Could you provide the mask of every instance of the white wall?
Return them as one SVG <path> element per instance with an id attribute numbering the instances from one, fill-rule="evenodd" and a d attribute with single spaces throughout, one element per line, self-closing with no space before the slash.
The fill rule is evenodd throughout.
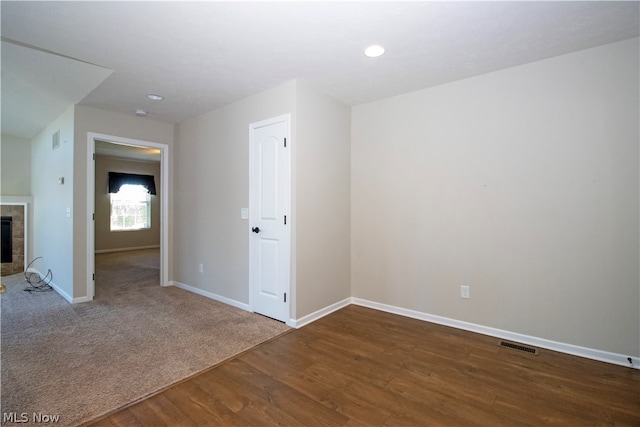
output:
<path id="1" fill-rule="evenodd" d="M 628 355 L 640 355 L 639 208 L 639 103 L 638 38 L 500 71 L 352 108 L 352 291 L 354 297 L 551 340 Z M 471 286 L 471 299 L 459 298 L 462 284 Z"/>
<path id="2" fill-rule="evenodd" d="M 172 194 L 172 180 L 173 174 L 172 155 L 174 135 L 174 124 L 156 121 L 149 118 L 141 118 L 134 115 L 121 114 L 79 105 L 75 107 L 75 147 L 73 159 L 74 163 L 74 173 L 77 178 L 73 183 L 73 189 L 75 194 L 73 207 L 75 212 L 73 233 L 77 237 L 73 246 L 74 285 L 74 298 L 80 298 L 86 296 L 87 258 L 86 237 L 87 223 L 87 182 L 86 178 L 87 170 L 87 133 L 92 132 L 145 141 L 167 144 L 169 148 L 169 194 Z M 172 213 L 170 209 L 169 228 L 169 259 L 172 260 Z M 169 269 L 169 278 L 172 273 L 172 266 L 170 262 Z M 173 203 L 169 199 L 169 206 Z"/>
<path id="3" fill-rule="evenodd" d="M 249 222 L 240 218 L 240 209 L 249 205 L 249 123 L 292 112 L 292 121 L 295 121 L 295 83 L 292 82 L 183 122 L 178 125 L 175 152 L 174 206 L 175 244 L 174 259 L 175 269 L 174 280 L 216 295 L 245 304 L 249 304 Z M 203 264 L 204 272 L 198 273 L 198 264 Z M 296 132 L 292 123 L 292 138 Z"/>
<path id="4" fill-rule="evenodd" d="M 32 265 L 45 275 L 50 268 L 53 274 L 53 283 L 68 298 L 73 296 L 73 262 L 74 235 L 73 222 L 73 210 L 74 194 L 73 190 L 74 172 L 73 168 L 74 132 L 73 122 L 74 118 L 74 107 L 71 107 L 32 140 L 31 163 L 31 189 L 33 197 L 33 233 L 32 238 L 33 246 L 32 253 L 34 258 L 43 257 Z M 60 144 L 58 149 L 52 149 L 52 135 L 60 129 Z M 58 182 L 63 176 L 64 184 Z M 71 211 L 67 217 L 67 209 Z"/>
<path id="5" fill-rule="evenodd" d="M 3 196 L 27 196 L 31 194 L 31 141 L 27 139 L 11 135 L 2 134 L 0 138 L 1 162 L 0 183 L 1 187 L 0 194 Z"/>
<path id="6" fill-rule="evenodd" d="M 317 92 L 302 82 L 292 81 L 278 87 L 179 124 L 176 143 L 175 214 L 175 280 L 212 294 L 244 304 L 249 304 L 249 243 L 250 223 L 240 219 L 240 209 L 249 205 L 249 125 L 254 122 L 288 113 L 292 113 L 292 286 L 291 317 L 295 319 L 348 297 L 350 293 L 349 247 L 350 223 L 349 209 L 350 197 L 349 152 L 350 124 L 349 107 Z M 204 273 L 197 272 L 200 262 L 204 267 Z"/>
<path id="7" fill-rule="evenodd" d="M 297 285 L 295 298 L 297 319 L 351 296 L 350 245 L 350 212 L 351 196 L 350 173 L 350 153 L 351 111 L 350 107 L 313 89 L 302 81 L 297 82 L 297 107 L 296 174 L 296 281 Z"/>
<path id="8" fill-rule="evenodd" d="M 142 161 L 117 158 L 101 155 L 96 155 L 95 172 L 95 251 L 102 251 L 126 250 L 133 248 L 160 246 L 160 203 L 162 188 L 162 182 L 160 178 L 160 162 Z M 117 231 L 111 231 L 110 227 L 111 207 L 111 199 L 108 190 L 108 182 L 109 172 L 119 172 L 154 176 L 157 194 L 151 196 L 150 206 L 151 210 L 151 225 L 149 229 L 141 230 Z"/>

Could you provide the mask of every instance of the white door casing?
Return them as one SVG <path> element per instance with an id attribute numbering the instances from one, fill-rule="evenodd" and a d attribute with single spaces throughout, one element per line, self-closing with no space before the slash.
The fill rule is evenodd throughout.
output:
<path id="1" fill-rule="evenodd" d="M 116 144 L 152 148 L 160 150 L 161 181 L 160 186 L 161 201 L 160 214 L 160 286 L 169 286 L 169 222 L 169 146 L 165 144 L 91 132 L 87 132 L 87 139 L 87 225 L 86 238 L 87 252 L 86 256 L 87 262 L 87 296 L 78 302 L 91 301 L 95 295 L 95 226 L 94 222 L 95 208 L 95 140 L 101 140 Z"/>
<path id="2" fill-rule="evenodd" d="M 250 303 L 253 311 L 281 321 L 286 322 L 289 316 L 291 219 L 290 214 L 291 180 L 290 131 L 290 114 L 250 124 L 250 275 Z"/>

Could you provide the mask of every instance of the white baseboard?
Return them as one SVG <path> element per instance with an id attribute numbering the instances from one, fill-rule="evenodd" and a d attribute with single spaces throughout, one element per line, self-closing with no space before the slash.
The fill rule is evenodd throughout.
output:
<path id="1" fill-rule="evenodd" d="M 252 311 L 249 305 L 238 301 L 215 294 L 180 282 L 175 281 L 171 281 L 168 285 L 177 287 L 194 293 L 203 296 L 226 304 L 240 309 L 251 312 Z"/>
<path id="2" fill-rule="evenodd" d="M 519 342 L 533 346 L 568 354 L 622 366 L 640 369 L 640 357 L 628 356 L 620 354 L 563 343 L 503 330 L 457 320 L 398 307 L 357 298 L 350 298 L 353 304 L 374 309 L 434 323 L 459 329 L 474 332 L 507 340 Z M 631 358 L 632 363 L 627 359 Z"/>
<path id="3" fill-rule="evenodd" d="M 152 245 L 148 246 L 130 247 L 123 248 L 107 249 L 95 250 L 95 254 L 111 253 L 118 252 L 132 251 L 148 249 L 159 249 L 161 245 Z"/>
<path id="4" fill-rule="evenodd" d="M 53 289 L 56 292 L 66 300 L 70 303 L 74 304 L 73 298 L 67 293 L 58 286 L 52 281 L 48 283 Z"/>
<path id="5" fill-rule="evenodd" d="M 67 293 L 58 286 L 52 281 L 48 283 L 54 290 L 66 300 L 70 303 L 73 304 L 82 303 L 91 301 L 91 299 L 87 296 L 73 298 Z"/>
<path id="6" fill-rule="evenodd" d="M 290 319 L 287 323 L 287 325 L 295 328 L 299 328 L 315 321 L 327 315 L 351 304 L 352 302 L 352 298 L 347 298 L 343 300 L 330 305 L 326 307 L 316 311 L 299 319 Z"/>
<path id="7" fill-rule="evenodd" d="M 76 303 L 89 301 L 86 297 L 74 298 L 63 290 L 60 286 L 56 285 L 54 281 L 50 280 L 52 281 L 46 282 L 55 292 L 63 298 L 70 304 L 76 304 Z M 36 268 L 31 267 L 28 271 L 29 274 L 36 274 L 42 278 L 46 280 L 46 275 Z"/>

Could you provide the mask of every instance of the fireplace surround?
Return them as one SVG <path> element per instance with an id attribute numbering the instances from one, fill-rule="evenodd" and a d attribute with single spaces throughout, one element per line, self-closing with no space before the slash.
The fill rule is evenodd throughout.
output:
<path id="1" fill-rule="evenodd" d="M 2 246 L 1 275 L 8 275 L 23 272 L 25 267 L 25 205 L 19 204 L 14 205 L 4 204 L 0 208 L 0 214 L 2 217 L 2 237 L 5 238 L 7 234 L 10 234 L 10 242 L 3 242 Z M 10 223 L 6 219 L 11 218 Z M 9 253 L 5 253 L 9 248 Z"/>

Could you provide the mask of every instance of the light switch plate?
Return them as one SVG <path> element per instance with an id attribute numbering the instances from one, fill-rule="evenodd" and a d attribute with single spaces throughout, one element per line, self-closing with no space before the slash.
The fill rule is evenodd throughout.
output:
<path id="1" fill-rule="evenodd" d="M 241 208 L 241 219 L 245 220 L 249 218 L 249 212 L 248 208 Z"/>

